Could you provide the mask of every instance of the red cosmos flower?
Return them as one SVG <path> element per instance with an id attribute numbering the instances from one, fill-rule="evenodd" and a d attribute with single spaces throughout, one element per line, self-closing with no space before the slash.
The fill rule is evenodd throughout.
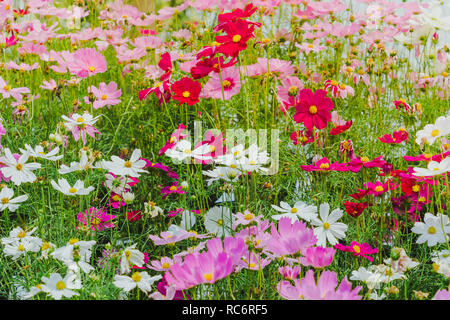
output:
<path id="1" fill-rule="evenodd" d="M 213 71 L 219 73 L 221 69 L 224 69 L 234 65 L 238 62 L 234 57 L 230 61 L 226 62 L 223 56 L 218 57 L 206 57 L 205 59 L 198 61 L 195 66 L 191 68 L 191 74 L 194 79 L 199 79 L 204 77 L 208 75 Z"/>
<path id="2" fill-rule="evenodd" d="M 407 104 L 405 99 L 402 98 L 398 100 L 394 100 L 394 104 L 396 109 L 400 111 L 400 110 L 404 110 L 405 111 L 409 114 L 412 114 L 413 110 L 409 104 Z"/>
<path id="3" fill-rule="evenodd" d="M 166 52 L 161 55 L 161 58 L 158 64 L 159 67 L 165 72 L 160 78 L 161 81 L 164 81 L 169 79 L 171 75 L 172 71 L 172 63 L 170 55 L 168 52 Z"/>
<path id="4" fill-rule="evenodd" d="M 350 121 L 346 121 L 344 125 L 340 125 L 335 127 L 330 130 L 330 135 L 338 135 L 348 130 L 352 125 L 352 120 L 348 120 Z"/>
<path id="5" fill-rule="evenodd" d="M 403 129 L 400 129 L 400 130 L 393 132 L 393 134 L 392 135 L 386 134 L 382 137 L 377 138 L 381 141 L 381 142 L 391 144 L 396 143 L 394 144 L 398 144 L 408 139 L 408 135 L 409 136 L 407 131 Z"/>
<path id="6" fill-rule="evenodd" d="M 296 145 L 300 142 L 303 146 L 310 143 L 314 142 L 318 137 L 316 133 L 313 137 L 312 131 L 307 130 L 303 131 L 302 130 L 298 130 L 291 133 L 290 138 L 292 141 L 294 145 Z"/>
<path id="7" fill-rule="evenodd" d="M 355 241 L 351 241 L 350 246 L 345 246 L 341 244 L 336 244 L 334 247 L 339 250 L 347 252 L 352 252 L 354 256 L 361 256 L 369 260 L 370 261 L 375 260 L 371 257 L 367 255 L 371 254 L 375 254 L 379 252 L 377 248 L 372 248 L 369 244 L 365 243 L 361 244 Z"/>
<path id="8" fill-rule="evenodd" d="M 439 162 L 443 159 L 450 155 L 450 151 L 448 151 L 442 154 L 433 155 L 431 154 L 425 154 L 417 156 L 409 156 L 405 155 L 404 158 L 405 161 L 424 161 L 428 162 L 432 160 L 433 161 Z"/>
<path id="9" fill-rule="evenodd" d="M 6 37 L 5 38 L 5 44 L 6 48 L 12 46 L 16 45 L 18 42 L 18 37 L 17 39 L 13 33 L 10 38 Z"/>
<path id="10" fill-rule="evenodd" d="M 169 89 L 169 81 L 165 81 L 163 82 L 159 82 L 153 87 L 139 91 L 138 95 L 140 100 L 142 100 L 152 93 L 154 93 L 158 99 L 159 101 L 159 105 L 163 104 L 164 103 L 168 103 L 171 97 L 171 93 Z"/>
<path id="11" fill-rule="evenodd" d="M 368 202 L 359 203 L 348 201 L 347 200 L 344 204 L 346 212 L 351 216 L 355 218 L 357 218 L 368 206 Z"/>
<path id="12" fill-rule="evenodd" d="M 247 49 L 247 42 L 249 39 L 254 37 L 254 26 L 247 21 L 243 20 L 238 20 L 234 22 L 227 22 L 221 29 L 227 34 L 223 36 L 216 36 L 215 40 L 221 45 L 217 48 L 218 52 L 222 53 L 226 56 L 237 57 L 240 51 Z"/>
<path id="13" fill-rule="evenodd" d="M 356 200 L 362 199 L 363 198 L 368 194 L 369 190 L 363 189 L 358 189 L 359 192 L 352 194 L 348 195 L 351 197 L 355 199 Z"/>
<path id="14" fill-rule="evenodd" d="M 329 160 L 325 157 L 317 161 L 315 165 L 302 165 L 300 166 L 302 170 L 307 171 L 348 171 L 343 165 L 337 162 L 330 164 Z"/>
<path id="15" fill-rule="evenodd" d="M 254 7 L 251 3 L 246 5 L 246 6 L 243 10 L 239 8 L 229 13 L 220 14 L 218 15 L 218 19 L 219 25 L 218 25 L 212 29 L 216 32 L 223 30 L 225 25 L 230 22 L 234 22 L 238 20 L 239 19 L 247 18 L 251 16 L 257 9 L 257 7 Z M 248 22 L 259 27 L 261 26 L 261 24 L 256 22 Z"/>
<path id="16" fill-rule="evenodd" d="M 133 222 L 137 221 L 141 219 L 143 215 L 142 215 L 141 211 L 137 210 L 129 212 L 126 213 L 126 219 L 129 221 L 133 221 Z"/>
<path id="17" fill-rule="evenodd" d="M 355 172 L 359 172 L 363 166 L 367 168 L 377 167 L 380 168 L 385 164 L 386 164 L 386 161 L 382 160 L 383 156 L 381 156 L 371 160 L 368 157 L 354 158 L 349 162 L 347 163 L 346 164 L 350 171 Z"/>
<path id="18" fill-rule="evenodd" d="M 331 99 L 326 97 L 328 91 L 322 90 L 317 90 L 314 94 L 311 89 L 301 89 L 299 95 L 299 97 L 295 105 L 296 113 L 293 118 L 297 123 L 303 123 L 307 129 L 312 131 L 313 127 L 318 129 L 322 129 L 326 127 L 329 121 L 331 121 L 331 110 L 335 107 Z"/>
<path id="19" fill-rule="evenodd" d="M 199 102 L 199 97 L 202 87 L 200 82 L 195 81 L 188 77 L 184 77 L 177 81 L 172 84 L 171 89 L 173 93 L 173 98 L 181 103 L 179 105 L 186 103 L 191 106 Z"/>

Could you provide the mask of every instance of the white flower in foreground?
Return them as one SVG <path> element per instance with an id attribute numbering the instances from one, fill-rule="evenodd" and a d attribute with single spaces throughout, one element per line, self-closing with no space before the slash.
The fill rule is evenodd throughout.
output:
<path id="1" fill-rule="evenodd" d="M 313 219 L 317 218 L 317 206 L 309 205 L 301 201 L 298 201 L 291 207 L 288 203 L 281 201 L 280 206 L 272 205 L 272 208 L 277 211 L 283 213 L 271 216 L 274 220 L 278 220 L 284 217 L 290 218 L 292 223 L 297 222 L 299 217 L 304 220 L 309 222 Z"/>
<path id="2" fill-rule="evenodd" d="M 23 183 L 30 182 L 34 182 L 36 179 L 36 177 L 32 171 L 41 168 L 41 164 L 37 163 L 26 163 L 30 155 L 28 151 L 23 154 L 17 159 L 12 155 L 11 151 L 7 148 L 5 148 L 5 155 L 0 159 L 6 166 L 1 168 L 0 170 L 6 178 L 11 178 L 11 180 L 15 185 L 19 185 Z"/>
<path id="3" fill-rule="evenodd" d="M 101 116 L 94 117 L 86 111 L 81 115 L 76 113 L 72 114 L 70 118 L 64 115 L 60 116 L 66 121 L 64 125 L 69 130 L 71 130 L 75 126 L 85 127 L 87 125 L 93 126 L 98 120 Z"/>
<path id="4" fill-rule="evenodd" d="M 25 145 L 26 150 L 19 148 L 20 152 L 24 153 L 28 151 L 31 157 L 38 158 L 47 159 L 45 160 L 55 161 L 59 160 L 64 157 L 62 156 L 64 155 L 56 155 L 59 151 L 59 147 L 55 147 L 54 149 L 47 153 L 44 152 L 44 148 L 42 146 L 38 145 L 33 148 L 30 145 L 26 144 Z"/>
<path id="5" fill-rule="evenodd" d="M 79 295 L 80 294 L 71 290 L 74 289 L 79 289 L 82 287 L 80 281 L 76 279 L 76 275 L 69 273 L 64 278 L 58 273 L 52 273 L 49 278 L 45 277 L 42 277 L 41 280 L 43 283 L 41 287 L 43 291 L 49 294 L 53 298 L 59 300 L 63 297 L 70 298 L 75 295 Z"/>
<path id="6" fill-rule="evenodd" d="M 231 210 L 226 207 L 221 207 L 215 206 L 208 211 L 204 217 L 204 222 L 206 230 L 210 233 L 216 234 L 218 237 L 227 236 L 231 235 L 232 227 L 234 220 L 234 216 L 232 216 Z"/>
<path id="7" fill-rule="evenodd" d="M 442 174 L 450 171 L 450 157 L 448 157 L 443 160 L 440 163 L 435 161 L 431 161 L 428 163 L 427 168 L 414 167 L 414 171 L 416 171 L 412 174 L 415 176 L 433 176 Z"/>
<path id="8" fill-rule="evenodd" d="M 70 239 L 66 246 L 54 250 L 51 254 L 54 258 L 62 262 L 72 271 L 78 272 L 79 268 L 86 273 L 88 273 L 95 269 L 89 264 L 92 253 L 91 251 L 96 242 L 95 240 L 87 241 L 80 241 L 77 239 Z"/>
<path id="9" fill-rule="evenodd" d="M 73 187 L 71 187 L 66 179 L 60 178 L 62 179 L 59 179 L 57 184 L 54 180 L 51 180 L 51 184 L 53 188 L 61 192 L 66 195 L 74 196 L 75 195 L 86 195 L 88 194 L 95 189 L 93 186 L 91 186 L 87 188 L 84 187 L 84 182 L 80 180 L 77 180 Z"/>
<path id="10" fill-rule="evenodd" d="M 12 212 L 16 211 L 19 206 L 19 203 L 26 201 L 29 197 L 27 195 L 23 195 L 15 198 L 12 198 L 14 193 L 14 191 L 8 187 L 4 187 L 0 192 L 0 211 L 5 211 L 3 210 L 7 209 Z"/>
<path id="11" fill-rule="evenodd" d="M 450 233 L 450 227 L 449 223 L 448 216 L 440 214 L 437 217 L 430 213 L 426 213 L 424 218 L 424 222 L 415 222 L 415 223 L 411 230 L 414 233 L 419 235 L 417 241 L 418 244 L 427 243 L 428 247 L 434 246 L 439 243 L 445 243 L 447 240 L 447 236 L 446 234 Z"/>
<path id="12" fill-rule="evenodd" d="M 117 287 L 120 288 L 128 292 L 135 288 L 136 286 L 143 291 L 146 292 L 150 291 L 152 286 L 154 282 L 161 279 L 163 277 L 160 275 L 150 277 L 147 272 L 134 272 L 131 276 L 115 275 L 113 284 Z"/>
<path id="13" fill-rule="evenodd" d="M 345 238 L 345 233 L 348 227 L 345 223 L 337 222 L 343 215 L 343 210 L 337 209 L 333 210 L 330 215 L 330 207 L 328 203 L 324 203 L 320 205 L 319 212 L 320 220 L 319 218 L 315 218 L 311 220 L 311 224 L 315 226 L 314 231 L 315 236 L 318 238 L 317 246 L 326 247 L 327 241 L 333 246 L 338 243 L 338 240 Z"/>
<path id="14" fill-rule="evenodd" d="M 139 177 L 141 172 L 147 173 L 147 171 L 142 169 L 146 166 L 146 161 L 141 159 L 141 149 L 137 149 L 133 151 L 130 160 L 126 160 L 119 158 L 121 157 L 113 156 L 111 158 L 112 161 L 103 161 L 101 166 L 105 169 L 113 173 L 114 175 L 121 176 Z"/>
<path id="15" fill-rule="evenodd" d="M 123 274 L 129 273 L 131 269 L 130 270 L 130 265 L 135 265 L 141 268 L 144 264 L 144 259 L 145 257 L 143 253 L 135 248 L 136 244 L 133 244 L 133 245 L 126 248 L 122 251 L 122 254 L 120 260 L 120 273 Z"/>
<path id="16" fill-rule="evenodd" d="M 238 170 L 234 168 L 228 167 L 218 167 L 212 170 L 203 170 L 202 173 L 210 178 L 210 179 L 207 180 L 207 185 L 210 186 L 214 181 L 223 180 L 227 182 L 232 182 L 237 181 L 239 177 L 242 173 Z"/>
<path id="17" fill-rule="evenodd" d="M 4 251 L 5 256 L 12 256 L 13 261 L 14 260 L 28 252 L 36 252 L 40 251 L 41 243 L 42 245 L 42 240 L 38 238 L 35 239 L 37 240 L 29 240 L 23 239 L 20 241 L 5 244 Z"/>
<path id="18" fill-rule="evenodd" d="M 32 236 L 32 234 L 36 231 L 36 227 L 29 231 L 24 230 L 20 227 L 17 227 L 10 231 L 9 236 L 9 237 L 1 239 L 2 244 L 6 244 L 20 241 L 24 240 L 31 241 L 36 241 L 40 240 L 40 238 Z"/>
<path id="19" fill-rule="evenodd" d="M 436 140 L 442 137 L 444 137 L 450 134 L 450 116 L 446 117 L 442 116 L 437 118 L 434 124 L 429 124 L 425 125 L 423 129 L 418 131 L 416 134 L 416 143 L 420 145 L 424 142 L 428 143 L 429 145 L 433 145 Z"/>
<path id="20" fill-rule="evenodd" d="M 194 158 L 195 160 L 202 161 L 207 161 L 212 159 L 212 157 L 208 155 L 211 152 L 209 144 L 204 144 L 192 150 L 192 143 L 187 140 L 183 139 L 178 142 L 173 148 L 167 150 L 166 155 L 173 159 L 177 159 L 178 161 L 182 161 L 186 159 Z"/>
<path id="21" fill-rule="evenodd" d="M 240 170 L 248 172 L 258 171 L 267 172 L 268 168 L 261 167 L 269 162 L 269 158 L 267 152 L 265 151 L 260 152 L 256 144 L 252 144 L 246 151 L 246 156 L 239 158 Z"/>

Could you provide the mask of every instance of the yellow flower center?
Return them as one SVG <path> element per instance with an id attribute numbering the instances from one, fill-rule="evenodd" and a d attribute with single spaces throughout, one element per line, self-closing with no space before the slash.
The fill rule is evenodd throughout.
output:
<path id="1" fill-rule="evenodd" d="M 22 238 L 26 237 L 27 233 L 24 231 L 20 231 L 17 236 L 18 238 Z M 2 201 L 3 203 L 3 198 Z"/>
<path id="2" fill-rule="evenodd" d="M 414 185 L 412 188 L 413 191 L 415 192 L 419 192 L 420 190 L 420 186 L 418 185 Z"/>
<path id="3" fill-rule="evenodd" d="M 321 169 L 326 169 L 330 167 L 331 166 L 327 163 L 322 163 L 320 166 Z"/>
<path id="4" fill-rule="evenodd" d="M 91 66 L 89 66 L 88 70 L 91 72 L 93 72 L 97 69 L 95 67 Z"/>
<path id="5" fill-rule="evenodd" d="M 333 80 L 329 83 L 333 86 L 338 86 L 338 82 L 335 80 Z"/>
<path id="6" fill-rule="evenodd" d="M 431 159 L 433 155 L 428 153 L 423 156 L 427 159 Z"/>
<path id="7" fill-rule="evenodd" d="M 213 274 L 211 273 L 206 273 L 203 275 L 206 281 L 212 281 L 213 277 Z"/>
<path id="8" fill-rule="evenodd" d="M 69 190 L 69 193 L 76 193 L 77 191 L 77 189 L 73 187 L 72 186 Z"/>
<path id="9" fill-rule="evenodd" d="M 255 217 L 254 214 L 250 213 L 248 213 L 244 215 L 244 219 L 247 220 L 251 220 Z"/>
<path id="10" fill-rule="evenodd" d="M 440 74 L 444 77 L 448 77 L 448 73 L 444 71 Z"/>
<path id="11" fill-rule="evenodd" d="M 175 142 L 177 139 L 175 136 L 172 136 L 169 141 L 171 143 Z"/>
<path id="12" fill-rule="evenodd" d="M 65 283 L 63 282 L 65 281 L 58 281 L 56 284 L 56 288 L 59 290 L 64 290 L 66 287 Z"/>
<path id="13" fill-rule="evenodd" d="M 16 165 L 16 169 L 19 171 L 21 171 L 23 169 L 23 165 L 19 163 Z"/>
<path id="14" fill-rule="evenodd" d="M 170 191 L 174 191 L 178 188 L 176 186 L 172 186 L 169 188 Z"/>
<path id="15" fill-rule="evenodd" d="M 131 256 L 131 252 L 127 250 L 127 251 L 124 252 L 126 259 L 129 260 Z"/>
<path id="16" fill-rule="evenodd" d="M 209 146 L 210 152 L 214 152 L 215 150 L 215 146 L 213 145 L 211 145 Z"/>
<path id="17" fill-rule="evenodd" d="M 418 201 L 421 202 L 425 202 L 426 200 L 427 199 L 423 196 L 419 197 Z"/>
<path id="18" fill-rule="evenodd" d="M 435 137 L 439 135 L 440 131 L 437 129 L 436 129 L 432 131 L 431 134 L 434 138 Z"/>
<path id="19" fill-rule="evenodd" d="M 248 164 L 252 165 L 256 165 L 256 162 L 252 160 L 248 162 L 250 163 Z"/>
<path id="20" fill-rule="evenodd" d="M 364 164 L 365 163 L 370 161 L 368 157 L 365 156 L 361 158 L 361 160 Z"/>
<path id="21" fill-rule="evenodd" d="M 73 245 L 74 244 L 80 241 L 78 240 L 80 239 L 74 238 L 73 238 L 69 240 L 69 244 Z"/>
<path id="22" fill-rule="evenodd" d="M 190 92 L 188 91 L 184 91 L 182 94 L 182 95 L 184 98 L 188 98 L 190 96 Z"/>
<path id="23" fill-rule="evenodd" d="M 106 100 L 108 98 L 107 95 L 103 94 L 105 95 L 102 95 L 101 99 L 104 100 Z"/>
<path id="24" fill-rule="evenodd" d="M 125 161 L 124 164 L 124 166 L 128 168 L 132 167 L 132 163 L 129 161 Z"/>
<path id="25" fill-rule="evenodd" d="M 217 221 L 218 226 L 219 225 L 223 225 L 223 221 L 224 220 L 220 219 L 218 220 Z"/>
<path id="26" fill-rule="evenodd" d="M 436 232 L 436 228 L 432 226 L 428 228 L 428 233 L 431 234 L 435 234 Z"/>
<path id="27" fill-rule="evenodd" d="M 223 83 L 223 87 L 225 88 L 229 88 L 231 86 L 231 82 L 228 80 L 224 80 Z"/>
<path id="28" fill-rule="evenodd" d="M 355 245 L 352 247 L 355 253 L 360 253 L 360 251 L 361 251 L 359 246 L 357 245 Z"/>
<path id="29" fill-rule="evenodd" d="M 316 114 L 318 110 L 317 107 L 318 106 L 312 105 L 309 107 L 309 113 L 312 114 Z"/>
<path id="30" fill-rule="evenodd" d="M 165 269 L 169 269 L 170 268 L 170 264 L 167 262 L 166 262 L 162 264 L 162 268 Z"/>
<path id="31" fill-rule="evenodd" d="M 80 117 L 77 119 L 78 124 L 79 123 L 80 123 L 84 122 L 84 118 Z"/>
<path id="32" fill-rule="evenodd" d="M 233 42 L 236 43 L 240 42 L 242 37 L 240 36 L 242 35 L 237 35 L 239 34 L 235 35 L 234 35 L 232 39 Z"/>
<path id="33" fill-rule="evenodd" d="M 314 48 L 314 45 L 312 44 L 308 44 L 308 48 Z"/>
<path id="34" fill-rule="evenodd" d="M 323 228 L 326 230 L 328 230 L 330 226 L 331 225 L 327 222 L 326 221 L 323 225 Z"/>
<path id="35" fill-rule="evenodd" d="M 118 195 L 114 195 L 112 198 L 113 201 L 119 201 L 120 200 L 120 196 Z"/>
<path id="36" fill-rule="evenodd" d="M 344 90 L 346 89 L 346 85 L 345 84 L 341 84 L 340 87 L 343 91 Z"/>
<path id="37" fill-rule="evenodd" d="M 21 243 L 18 247 L 19 252 L 20 251 L 24 251 L 24 248 L 22 244 Z"/>
<path id="38" fill-rule="evenodd" d="M 1 202 L 2 204 L 6 204 L 9 203 L 9 198 L 5 198 L 7 197 L 3 198 L 2 197 Z"/>
<path id="39" fill-rule="evenodd" d="M 50 248 L 51 246 L 48 242 L 44 242 L 42 246 L 41 251 L 44 251 Z"/>
<path id="40" fill-rule="evenodd" d="M 133 273 L 131 277 L 134 282 L 140 282 L 142 278 L 142 277 L 139 272 L 134 272 L 136 273 Z"/>
<path id="41" fill-rule="evenodd" d="M 6 91 L 7 91 L 11 90 L 11 86 L 7 85 L 6 85 L 2 88 Z"/>
<path id="42" fill-rule="evenodd" d="M 373 189 L 377 192 L 383 192 L 384 191 L 384 187 L 382 186 L 378 186 Z"/>
<path id="43" fill-rule="evenodd" d="M 359 69 L 358 72 L 359 75 L 363 75 L 364 74 L 364 70 L 363 69 Z"/>
<path id="44" fill-rule="evenodd" d="M 291 208 L 290 212 L 293 213 L 297 213 L 298 211 L 298 209 L 294 207 L 295 208 Z"/>

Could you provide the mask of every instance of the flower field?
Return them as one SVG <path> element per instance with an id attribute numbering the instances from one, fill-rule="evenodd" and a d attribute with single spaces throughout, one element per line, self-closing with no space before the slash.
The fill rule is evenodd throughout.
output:
<path id="1" fill-rule="evenodd" d="M 446 1 L 352 0 L 211 0 L 135 0 L 0 0 L 0 299 L 21 300 L 450 300 L 450 88 L 449 65 L 450 3 Z"/>

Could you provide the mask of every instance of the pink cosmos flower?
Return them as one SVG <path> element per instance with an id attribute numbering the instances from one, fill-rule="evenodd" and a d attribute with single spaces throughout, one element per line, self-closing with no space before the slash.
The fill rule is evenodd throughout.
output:
<path id="1" fill-rule="evenodd" d="M 39 87 L 45 90 L 49 90 L 52 91 L 57 88 L 58 85 L 54 79 L 49 79 L 51 80 L 47 81 L 44 80 L 42 85 Z"/>
<path id="2" fill-rule="evenodd" d="M 354 90 L 353 88 L 349 86 L 344 84 L 339 84 L 336 80 L 332 80 L 330 79 L 325 81 L 324 85 L 324 89 L 332 93 L 333 97 L 347 98 L 347 95 L 354 96 Z"/>
<path id="3" fill-rule="evenodd" d="M 318 129 L 322 129 L 326 127 L 329 121 L 331 121 L 331 111 L 334 107 L 333 101 L 330 98 L 326 97 L 328 91 L 322 90 L 318 90 L 314 92 L 310 89 L 302 89 L 300 92 L 299 97 L 295 105 L 296 112 L 293 118 L 295 122 L 304 124 L 307 129 L 312 131 L 314 126 Z"/>
<path id="4" fill-rule="evenodd" d="M 183 124 L 179 124 L 179 125 L 176 131 L 172 134 L 170 138 L 166 143 L 160 150 L 158 154 L 158 156 L 160 156 L 164 154 L 168 149 L 172 149 L 176 145 L 178 141 L 183 139 L 187 137 L 188 136 L 187 134 L 183 134 L 183 132 L 186 128 L 187 127 Z"/>
<path id="5" fill-rule="evenodd" d="M 348 171 L 349 169 L 343 164 L 341 164 L 337 162 L 331 164 L 328 159 L 328 158 L 325 157 L 320 159 L 313 165 L 300 165 L 301 169 L 308 172 L 313 171 Z"/>
<path id="6" fill-rule="evenodd" d="M 105 59 L 103 55 L 94 49 L 90 48 L 82 48 L 74 52 L 71 57 L 72 61 L 66 61 L 66 63 L 70 73 L 77 76 L 81 78 L 85 78 L 96 74 L 105 72 L 107 69 L 107 64 Z"/>
<path id="7" fill-rule="evenodd" d="M 222 69 L 220 73 L 211 73 L 211 77 L 205 85 L 203 89 L 204 94 L 203 95 L 204 98 L 209 98 L 225 100 L 229 100 L 235 95 L 239 93 L 241 87 L 239 69 L 233 66 L 225 69 Z"/>
<path id="8" fill-rule="evenodd" d="M 223 240 L 219 238 L 214 238 L 207 241 L 206 244 L 208 251 L 212 253 L 216 257 L 221 253 L 225 252 L 231 259 L 233 265 L 237 265 L 243 256 L 248 256 L 248 246 L 242 238 L 229 236 Z"/>
<path id="9" fill-rule="evenodd" d="M 16 88 L 12 88 L 0 75 L 0 93 L 4 99 L 11 97 L 15 98 L 17 100 L 22 100 L 22 94 L 30 93 L 30 89 L 25 87 Z"/>
<path id="10" fill-rule="evenodd" d="M 34 70 L 39 68 L 39 64 L 37 63 L 32 64 L 34 65 L 29 65 L 24 63 L 20 63 L 20 65 L 19 65 L 13 61 L 8 61 L 10 62 L 6 63 L 6 67 L 8 70 L 13 69 L 21 71 L 29 71 Z"/>
<path id="11" fill-rule="evenodd" d="M 299 48 L 301 52 L 305 52 L 303 53 L 308 54 L 312 51 L 313 52 L 319 52 L 328 48 L 325 46 L 320 45 L 321 38 L 320 40 L 319 38 L 315 40 L 314 39 L 313 43 L 308 43 L 304 42 L 300 44 L 295 44 L 295 46 Z"/>
<path id="12" fill-rule="evenodd" d="M 245 225 L 244 226 L 249 224 L 256 223 L 256 224 L 260 223 L 263 218 L 265 218 L 261 215 L 257 216 L 256 215 L 252 213 L 247 209 L 244 213 L 239 212 L 235 214 L 234 213 L 235 219 L 232 227 L 234 231 L 237 226 L 241 225 Z"/>
<path id="13" fill-rule="evenodd" d="M 295 267 L 287 266 L 279 267 L 278 271 L 285 279 L 292 280 L 296 279 L 300 273 L 300 269 L 298 265 L 294 266 Z"/>
<path id="14" fill-rule="evenodd" d="M 437 291 L 435 295 L 432 300 L 450 300 L 450 291 L 443 289 L 438 291 Z"/>
<path id="15" fill-rule="evenodd" d="M 172 265 L 176 263 L 182 263 L 182 258 L 178 256 L 174 256 L 174 258 L 172 259 L 168 257 L 161 257 L 160 260 L 152 260 L 149 265 L 147 265 L 148 268 L 157 271 L 165 271 L 169 270 Z"/>
<path id="16" fill-rule="evenodd" d="M 102 134 L 93 126 L 100 116 L 94 117 L 86 111 L 82 114 L 84 115 L 74 114 L 70 115 L 70 117 L 63 115 L 62 118 L 66 121 L 64 125 L 72 132 L 73 137 L 75 141 L 78 141 L 81 136 L 84 146 L 86 143 L 86 135 L 92 136 L 95 140 L 95 134 Z"/>
<path id="17" fill-rule="evenodd" d="M 182 290 L 194 287 L 205 283 L 212 284 L 221 279 L 225 278 L 235 270 L 232 262 L 232 258 L 228 256 L 226 252 L 220 252 L 217 256 L 208 251 L 209 252 L 196 253 L 186 256 L 183 264 L 176 263 L 165 274 L 168 285 L 174 285 L 177 290 Z"/>
<path id="18" fill-rule="evenodd" d="M 335 249 L 331 248 L 321 247 L 310 247 L 312 248 L 307 248 L 302 251 L 302 255 L 305 257 L 300 257 L 300 263 L 304 266 L 311 266 L 315 268 L 323 268 L 331 264 L 335 253 Z"/>
<path id="19" fill-rule="evenodd" d="M 338 243 L 335 246 L 336 249 L 347 252 L 352 252 L 354 256 L 361 256 L 367 259 L 372 262 L 375 260 L 371 257 L 367 255 L 371 254 L 375 254 L 379 252 L 377 248 L 373 248 L 367 243 L 363 243 L 361 244 L 353 240 L 349 246 L 346 246 Z"/>
<path id="20" fill-rule="evenodd" d="M 382 160 L 383 156 L 380 156 L 372 160 L 366 157 L 357 158 L 357 157 L 354 158 L 349 162 L 345 164 L 349 169 L 350 171 L 354 172 L 358 172 L 360 171 L 362 167 L 371 168 L 376 167 L 380 168 L 387 163 L 385 162 L 387 161 Z"/>
<path id="21" fill-rule="evenodd" d="M 281 81 L 281 86 L 278 86 L 277 91 L 277 100 L 281 103 L 280 107 L 281 111 L 285 112 L 291 107 L 295 105 L 295 102 L 301 89 L 303 89 L 303 85 L 300 80 L 296 77 L 292 76 L 285 78 Z"/>
<path id="22" fill-rule="evenodd" d="M 80 221 L 84 226 L 89 228 L 89 229 L 94 231 L 99 230 L 103 230 L 109 228 L 116 227 L 111 221 L 117 216 L 107 214 L 105 209 L 103 208 L 98 209 L 94 207 L 91 207 L 88 212 L 86 209 L 84 213 L 79 213 L 77 216 L 78 221 Z"/>
<path id="23" fill-rule="evenodd" d="M 122 101 L 119 98 L 122 93 L 120 89 L 117 90 L 117 85 L 113 80 L 107 85 L 103 82 L 99 84 L 99 88 L 92 86 L 87 90 L 92 93 L 96 99 L 93 103 L 93 108 L 97 109 L 101 108 L 107 105 L 117 105 Z"/>
<path id="24" fill-rule="evenodd" d="M 347 277 L 344 278 L 338 288 L 337 276 L 335 272 L 327 271 L 322 272 L 317 283 L 315 279 L 313 270 L 308 270 L 304 278 L 294 280 L 294 286 L 288 281 L 282 281 L 278 283 L 277 290 L 282 297 L 289 300 L 361 300 L 362 296 L 357 295 L 363 287 L 359 286 L 352 290 L 352 284 L 347 279 Z"/>
<path id="25" fill-rule="evenodd" d="M 168 195 L 176 193 L 179 194 L 185 194 L 186 192 L 182 189 L 181 185 L 178 185 L 178 181 L 176 181 L 170 186 L 163 187 L 160 192 L 163 194 L 162 199 L 166 198 Z"/>
<path id="26" fill-rule="evenodd" d="M 296 221 L 293 225 L 290 218 L 281 218 L 278 223 L 278 231 L 273 225 L 271 229 L 271 238 L 267 245 L 267 250 L 278 256 L 289 255 L 293 255 L 299 253 L 303 250 L 314 245 L 317 241 L 313 231 L 307 227 L 305 223 L 298 221 Z"/>

